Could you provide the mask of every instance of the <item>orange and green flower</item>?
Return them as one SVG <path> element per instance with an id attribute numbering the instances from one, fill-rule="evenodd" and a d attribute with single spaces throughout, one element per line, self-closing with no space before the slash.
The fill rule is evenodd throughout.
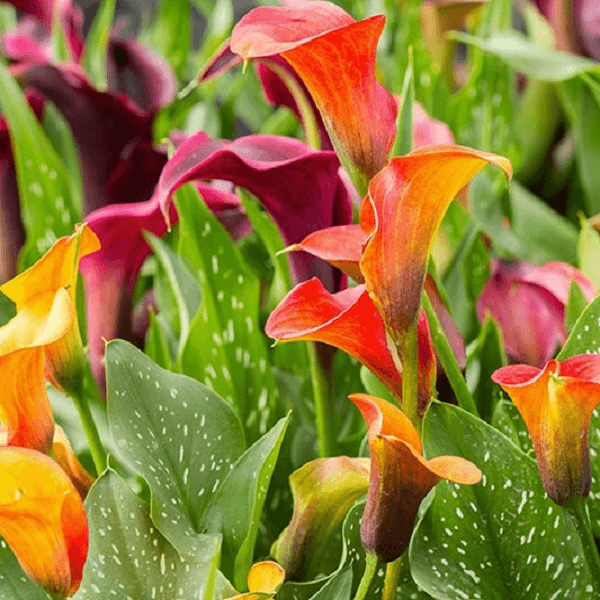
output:
<path id="1" fill-rule="evenodd" d="M 359 409 L 367 424 L 371 463 L 369 487 L 365 509 L 361 522 L 361 539 L 365 549 L 376 554 L 381 562 L 391 562 L 401 556 L 409 544 L 418 510 L 423 499 L 436 484 L 443 479 L 466 485 L 477 484 L 483 476 L 476 466 L 463 458 L 451 456 L 441 456 L 426 460 L 423 456 L 420 436 L 408 417 L 395 406 L 381 399 L 364 394 L 354 394 L 349 397 Z"/>
<path id="2" fill-rule="evenodd" d="M 591 480 L 589 448 L 589 427 L 592 413 L 600 401 L 600 355 L 578 355 L 563 361 L 551 360 L 541 369 L 525 365 L 512 365 L 496 370 L 491 379 L 503 388 L 509 395 L 518 409 L 528 429 L 534 445 L 540 477 L 547 494 L 559 505 L 567 504 L 571 499 L 588 496 L 590 490 Z"/>

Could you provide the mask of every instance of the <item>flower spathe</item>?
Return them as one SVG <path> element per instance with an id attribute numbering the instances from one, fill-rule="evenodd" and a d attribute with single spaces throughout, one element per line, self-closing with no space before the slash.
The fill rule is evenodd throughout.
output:
<path id="1" fill-rule="evenodd" d="M 442 456 L 427 460 L 423 457 L 420 436 L 408 417 L 397 408 L 384 400 L 364 394 L 351 394 L 350 399 L 359 409 L 367 425 L 371 462 L 370 478 L 366 504 L 361 523 L 361 541 L 367 552 L 374 552 L 383 563 L 396 560 L 408 546 L 420 504 L 432 488 L 442 479 L 465 485 L 471 485 L 479 482 L 482 474 L 474 464 L 460 457 Z"/>
<path id="2" fill-rule="evenodd" d="M 588 496 L 591 483 L 589 448 L 589 425 L 593 410 L 600 402 L 600 355 L 578 355 L 562 361 L 551 360 L 541 369 L 525 365 L 513 365 L 501 368 L 493 373 L 492 380 L 503 388 L 511 398 L 521 414 L 533 441 L 540 477 L 547 493 L 558 505 L 564 505 L 574 498 Z"/>
<path id="3" fill-rule="evenodd" d="M 268 560 L 255 563 L 250 569 L 247 579 L 247 585 L 249 592 L 233 596 L 228 600 L 265 600 L 269 598 L 273 598 L 275 594 L 281 586 L 285 578 L 286 572 L 278 563 Z"/>
<path id="4" fill-rule="evenodd" d="M 76 592 L 80 585 L 88 548 L 88 530 L 87 521 L 81 498 L 62 469 L 48 456 L 30 449 L 6 447 L 0 449 L 0 534 L 8 543 L 26 574 L 53 595 L 70 596 Z"/>

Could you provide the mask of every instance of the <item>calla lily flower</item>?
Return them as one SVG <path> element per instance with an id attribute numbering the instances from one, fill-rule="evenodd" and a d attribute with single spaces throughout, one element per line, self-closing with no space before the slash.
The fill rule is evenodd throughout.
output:
<path id="1" fill-rule="evenodd" d="M 228 600 L 267 600 L 274 597 L 285 578 L 286 572 L 280 565 L 273 561 L 262 561 L 252 565 L 248 574 L 247 581 L 249 592 L 233 596 Z"/>
<path id="2" fill-rule="evenodd" d="M 80 586 L 88 548 L 88 529 L 86 516 L 81 499 L 67 476 L 55 462 L 47 456 L 36 451 L 23 448 L 0 448 L 0 534 L 8 543 L 26 574 L 50 593 L 61 596 L 72 596 Z"/>
<path id="3" fill-rule="evenodd" d="M 400 402 L 402 398 L 402 383 L 401 366 L 391 354 L 386 341 L 386 334 L 382 319 L 362 284 L 331 295 L 317 278 L 313 279 L 297 286 L 289 293 L 269 316 L 265 328 L 266 334 L 280 342 L 302 340 L 322 342 L 343 350 L 364 364 L 390 391 Z M 425 312 L 421 312 L 418 325 L 419 365 L 419 416 L 423 416 L 434 392 L 436 376 L 436 363 Z"/>
<path id="4" fill-rule="evenodd" d="M 202 131 L 191 136 L 180 145 L 163 170 L 154 197 L 161 205 L 166 218 L 172 194 L 181 185 L 194 180 L 225 180 L 247 189 L 256 196 L 275 221 L 285 242 L 291 244 L 298 242 L 313 231 L 334 225 L 349 224 L 352 218 L 352 209 L 347 190 L 338 173 L 339 161 L 333 152 L 313 150 L 298 140 L 276 136 L 252 135 L 230 142 L 212 139 Z M 342 287 L 343 281 L 341 274 L 322 262 L 306 254 L 290 258 L 290 267 L 294 281 L 303 281 L 317 274 L 329 290 L 334 291 Z"/>
<path id="5" fill-rule="evenodd" d="M 395 138 L 397 108 L 394 98 L 375 78 L 376 47 L 385 23 L 385 16 L 379 15 L 357 22 L 342 9 L 328 2 L 301 1 L 281 7 L 259 7 L 246 14 L 233 29 L 230 46 L 232 52 L 240 55 L 245 61 L 279 55 L 292 67 L 309 91 L 321 114 L 326 128 L 343 165 L 361 194 L 366 190 L 367 183 L 386 163 Z"/>
<path id="6" fill-rule="evenodd" d="M 289 479 L 294 502 L 294 511 L 291 521 L 271 548 L 271 554 L 283 567 L 289 578 L 303 580 L 319 573 L 319 561 L 331 538 L 356 500 L 363 496 L 368 489 L 369 463 L 367 459 L 351 458 L 344 456 L 316 459 L 304 465 L 293 473 Z"/>
<path id="7" fill-rule="evenodd" d="M 570 287 L 573 281 L 579 285 L 587 301 L 591 301 L 595 295 L 594 285 L 586 276 L 570 265 L 558 262 L 551 262 L 541 267 L 522 261 L 509 261 L 494 259 L 492 263 L 492 275 L 482 291 L 477 303 L 478 318 L 483 321 L 487 314 L 491 314 L 500 327 L 507 352 L 516 360 L 540 368 L 553 356 L 557 348 L 565 343 L 567 336 L 565 325 L 565 313 Z"/>
<path id="8" fill-rule="evenodd" d="M 59 425 L 55 424 L 52 446 L 52 453 L 53 457 L 67 475 L 83 501 L 86 499 L 87 493 L 94 482 L 94 478 L 84 469 L 73 450 L 69 440 L 64 431 Z"/>
<path id="9" fill-rule="evenodd" d="M 384 400 L 363 394 L 353 394 L 349 398 L 359 409 L 367 424 L 371 463 L 369 487 L 365 509 L 361 522 L 361 538 L 364 548 L 369 552 L 374 552 L 382 562 L 392 562 L 400 556 L 408 546 L 420 504 L 432 488 L 442 479 L 466 485 L 479 483 L 482 474 L 474 464 L 462 458 L 450 456 L 441 456 L 427 460 L 423 457 L 420 437 L 410 420 L 396 407 Z"/>
<path id="10" fill-rule="evenodd" d="M 591 483 L 589 448 L 589 425 L 593 410 L 600 402 L 600 355 L 578 355 L 563 361 L 551 360 L 541 369 L 525 365 L 514 365 L 501 368 L 493 373 L 492 380 L 506 391 L 517 407 L 528 429 L 534 445 L 540 477 L 548 496 L 559 505 L 567 504 L 571 499 L 588 496 Z"/>
<path id="11" fill-rule="evenodd" d="M 18 317 L 20 312 L 27 315 L 31 310 L 37 315 L 45 314 L 53 303 L 58 290 L 66 290 L 70 303 L 71 311 L 75 311 L 79 262 L 81 258 L 97 251 L 100 247 L 98 237 L 84 223 L 73 236 L 60 238 L 46 254 L 31 267 L 0 287 L 0 291 L 12 300 L 16 305 Z M 82 345 L 78 322 L 75 317 L 66 334 L 46 347 L 46 355 L 50 365 L 52 378 L 70 394 L 79 385 L 83 367 Z"/>

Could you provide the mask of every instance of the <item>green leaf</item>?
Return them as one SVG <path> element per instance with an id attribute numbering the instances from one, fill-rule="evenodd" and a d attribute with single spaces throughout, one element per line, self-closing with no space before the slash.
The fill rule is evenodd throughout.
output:
<path id="1" fill-rule="evenodd" d="M 600 289 L 600 236 L 596 230 L 588 223 L 590 222 L 583 220 L 578 246 L 579 254 L 579 267 L 583 274 L 590 278 L 596 289 Z"/>
<path id="2" fill-rule="evenodd" d="M 7 323 L 15 316 L 17 312 L 16 308 L 16 304 L 9 298 L 4 294 L 0 291 L 0 327 Z"/>
<path id="3" fill-rule="evenodd" d="M 214 494 L 203 518 L 204 530 L 210 533 L 222 533 L 223 537 L 221 570 L 231 578 L 237 588 L 242 589 L 246 586 L 246 579 L 254 558 L 254 551 L 261 515 L 269 485 L 289 421 L 289 417 L 282 419 L 268 432 L 248 449 L 237 461 L 229 472 L 216 494 Z"/>
<path id="4" fill-rule="evenodd" d="M 17 23 L 16 14 L 16 8 L 8 4 L 2 4 L 0 7 L 0 33 L 6 32 L 15 28 Z"/>
<path id="5" fill-rule="evenodd" d="M 590 440 L 590 452 L 591 460 L 592 480 L 589 497 L 587 501 L 593 532 L 595 537 L 600 537 L 600 412 L 597 408 L 592 415 L 589 432 Z"/>
<path id="6" fill-rule="evenodd" d="M 184 549 L 177 552 L 153 525 L 146 505 L 134 495 L 125 482 L 114 472 L 109 470 L 100 477 L 89 492 L 85 503 L 90 531 L 90 546 L 81 587 L 74 600 L 108 598 L 129 599 L 155 598 L 159 600 L 185 599 L 212 600 L 218 564 L 220 540 L 218 536 L 199 535 L 189 541 Z"/>
<path id="7" fill-rule="evenodd" d="M 586 307 L 588 303 L 581 288 L 574 279 L 571 283 L 569 290 L 569 294 L 567 304 L 565 310 L 565 327 L 567 332 L 571 332 L 578 318 Z"/>
<path id="8" fill-rule="evenodd" d="M 177 322 L 179 337 L 176 354 L 176 362 L 180 359 L 189 335 L 191 322 L 198 311 L 201 301 L 202 294 L 198 283 L 181 257 L 175 252 L 161 239 L 147 232 L 143 235 L 152 248 L 155 256 L 167 279 L 172 293 L 175 299 L 177 307 Z"/>
<path id="9" fill-rule="evenodd" d="M 211 7 L 213 9 L 206 15 L 207 23 L 201 47 L 198 52 L 198 57 L 197 64 L 203 65 L 210 59 L 228 37 L 234 24 L 234 12 L 232 0 L 215 0 Z M 196 0 L 192 1 L 197 4 Z"/>
<path id="10" fill-rule="evenodd" d="M 84 50 L 81 62 L 92 83 L 97 89 L 102 90 L 106 89 L 107 85 L 107 54 L 110 32 L 115 12 L 116 0 L 102 0 L 99 5 L 85 42 Z"/>
<path id="11" fill-rule="evenodd" d="M 161 532 L 177 547 L 200 529 L 203 515 L 229 470 L 244 450 L 243 430 L 235 413 L 216 393 L 188 377 L 171 373 L 157 366 L 145 355 L 130 344 L 121 340 L 108 342 L 106 353 L 108 414 L 110 431 L 123 461 L 148 482 L 152 492 L 152 518 Z"/>
<path id="12" fill-rule="evenodd" d="M 21 214 L 27 234 L 26 242 L 19 259 L 21 269 L 30 266 L 47 251 L 57 238 L 73 232 L 74 224 L 81 220 L 81 213 L 73 201 L 69 174 L 24 98 L 23 94 L 4 66 L 0 62 L 0 109 L 8 123 L 15 162 L 21 209 Z"/>
<path id="13" fill-rule="evenodd" d="M 351 567 L 347 567 L 339 571 L 329 578 L 326 584 L 311 597 L 311 600 L 350 600 L 353 580 L 352 571 Z"/>
<path id="14" fill-rule="evenodd" d="M 573 264 L 577 261 L 576 251 L 578 235 L 577 229 L 572 223 L 530 192 L 517 181 L 512 181 L 510 195 L 511 226 L 512 230 L 525 244 L 529 252 L 527 258 L 533 262 L 541 264 L 551 261 L 560 261 Z"/>
<path id="15" fill-rule="evenodd" d="M 151 26 L 150 37 L 150 43 L 169 63 L 176 74 L 181 79 L 191 48 L 191 9 L 190 0 L 161 0 L 156 16 Z"/>
<path id="16" fill-rule="evenodd" d="M 515 70 L 523 73 L 537 80 L 558 82 L 567 80 L 587 72 L 600 72 L 600 65 L 593 60 L 576 55 L 543 48 L 530 41 L 522 34 L 516 31 L 505 31 L 494 34 L 486 40 L 462 33 L 455 33 L 453 37 L 460 42 L 477 47 L 499 58 Z"/>
<path id="17" fill-rule="evenodd" d="M 147 333 L 144 348 L 144 353 L 159 366 L 168 370 L 172 370 L 172 359 L 168 339 L 155 313 L 151 311 L 150 316 L 150 324 Z"/>
<path id="18" fill-rule="evenodd" d="M 399 156 L 407 154 L 412 151 L 413 147 L 414 134 L 413 129 L 413 108 L 415 100 L 414 72 L 413 65 L 412 47 L 408 47 L 408 65 L 405 73 L 402 91 L 402 104 L 398 112 L 396 123 L 396 128 L 397 132 L 391 156 Z"/>
<path id="19" fill-rule="evenodd" d="M 250 441 L 254 441 L 268 430 L 283 411 L 278 408 L 279 391 L 270 367 L 264 338 L 259 322 L 260 285 L 258 280 L 248 272 L 238 250 L 226 231 L 202 201 L 195 187 L 189 183 L 175 194 L 180 218 L 179 254 L 189 261 L 201 286 L 203 295 L 201 306 L 191 325 L 189 337 L 180 360 L 181 371 L 209 385 L 237 409 Z"/>
<path id="20" fill-rule="evenodd" d="M 517 408 L 512 402 L 505 400 L 501 400 L 496 406 L 492 420 L 492 426 L 501 432 L 526 454 L 535 460 L 535 454 L 532 441 L 526 426 Z"/>
<path id="21" fill-rule="evenodd" d="M 491 381 L 490 377 L 495 370 L 507 364 L 507 358 L 504 350 L 501 332 L 496 322 L 488 314 L 478 336 L 469 350 L 466 371 L 466 379 L 478 409 L 480 415 L 487 423 L 491 422 L 495 408 L 501 396 L 500 388 Z"/>
<path id="22" fill-rule="evenodd" d="M 42 589 L 28 578 L 21 568 L 16 558 L 4 540 L 0 539 L 0 600 L 47 600 L 47 596 Z"/>
<path id="23" fill-rule="evenodd" d="M 368 369 L 363 365 L 360 369 L 360 378 L 366 392 L 370 395 L 384 399 L 393 404 L 395 404 L 397 401 L 381 381 Z"/>
<path id="24" fill-rule="evenodd" d="M 483 470 L 483 480 L 474 486 L 461 486 L 444 481 L 437 485 L 432 499 L 415 530 L 409 550 L 412 574 L 418 584 L 436 599 L 459 600 L 470 598 L 484 598 L 488 600 L 536 600 L 562 597 L 577 600 L 589 599 L 593 586 L 577 530 L 565 511 L 553 503 L 544 492 L 535 463 L 503 435 L 482 421 L 453 406 L 437 403 L 431 405 L 423 423 L 423 439 L 426 457 L 448 455 L 465 457 Z"/>
<path id="25" fill-rule="evenodd" d="M 557 360 L 564 360 L 575 355 L 592 353 L 595 354 L 600 353 L 600 295 L 590 303 L 577 320 L 565 344 L 557 356 Z"/>

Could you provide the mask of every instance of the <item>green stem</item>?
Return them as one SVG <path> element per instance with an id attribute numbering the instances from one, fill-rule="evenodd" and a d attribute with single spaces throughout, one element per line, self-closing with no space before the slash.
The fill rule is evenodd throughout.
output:
<path id="1" fill-rule="evenodd" d="M 382 600 L 396 600 L 397 588 L 402 565 L 402 555 L 394 561 L 387 564 Z"/>
<path id="2" fill-rule="evenodd" d="M 365 569 L 361 580 L 355 596 L 354 600 L 364 600 L 376 571 L 378 563 L 377 555 L 373 552 L 367 552 L 366 555 Z"/>
<path id="3" fill-rule="evenodd" d="M 78 389 L 78 393 L 70 393 L 71 397 L 79 415 L 80 421 L 85 432 L 96 471 L 96 475 L 100 475 L 107 468 L 107 455 L 102 443 L 86 397 L 82 389 Z"/>
<path id="4" fill-rule="evenodd" d="M 419 432 L 421 428 L 421 420 L 418 413 L 418 390 L 419 368 L 418 335 L 417 331 L 418 319 L 415 319 L 409 328 L 401 344 L 397 346 L 402 366 L 402 409 L 405 415 L 412 421 Z"/>
<path id="5" fill-rule="evenodd" d="M 334 408 L 332 404 L 332 393 L 330 379 L 330 374 L 326 373 L 319 359 L 319 354 L 316 343 L 309 342 L 307 347 L 309 356 L 315 413 L 316 426 L 319 443 L 319 453 L 321 457 L 333 456 L 334 437 L 333 434 L 334 412 Z"/>
<path id="6" fill-rule="evenodd" d="M 475 415 L 479 415 L 474 401 L 470 393 L 455 356 L 451 348 L 438 318 L 426 293 L 422 293 L 422 305 L 425 309 L 434 346 L 440 361 L 456 397 L 459 406 L 463 409 Z"/>
<path id="7" fill-rule="evenodd" d="M 583 546 L 587 562 L 591 572 L 593 581 L 600 582 L 600 558 L 593 534 L 589 515 L 583 498 L 576 496 L 569 501 L 564 507 L 571 517 L 580 536 Z"/>

